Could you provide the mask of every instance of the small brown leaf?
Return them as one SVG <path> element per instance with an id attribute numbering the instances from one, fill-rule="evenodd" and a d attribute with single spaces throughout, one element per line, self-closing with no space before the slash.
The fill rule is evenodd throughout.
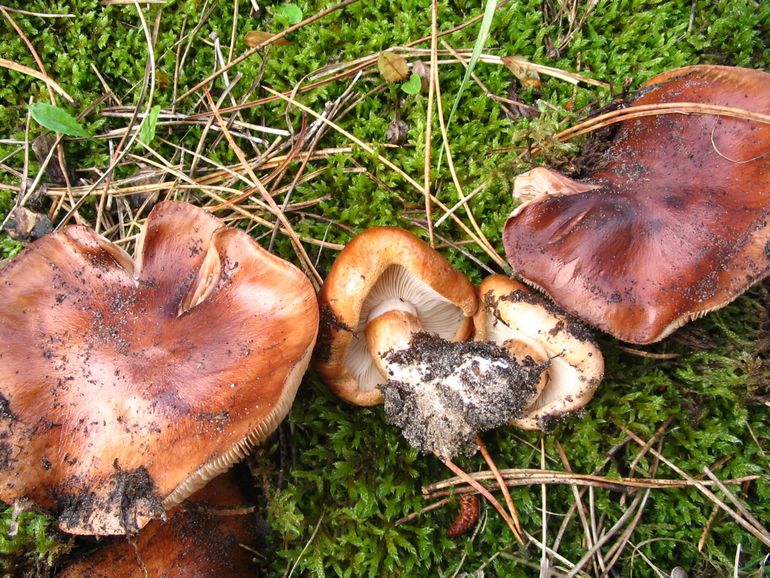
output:
<path id="1" fill-rule="evenodd" d="M 247 47 L 252 48 L 264 43 L 271 43 L 277 46 L 285 46 L 291 43 L 282 37 L 271 42 L 271 39 L 276 35 L 271 33 L 263 31 L 250 31 L 245 36 L 244 41 Z"/>
<path id="2" fill-rule="evenodd" d="M 386 81 L 393 83 L 402 81 L 408 76 L 409 72 L 408 64 L 404 57 L 390 51 L 385 51 L 380 53 L 377 61 L 379 72 Z"/>
<path id="3" fill-rule="evenodd" d="M 513 73 L 522 84 L 534 89 L 539 90 L 542 84 L 538 73 L 533 67 L 531 63 L 522 57 L 514 56 L 506 56 L 502 58 L 503 64 Z"/>

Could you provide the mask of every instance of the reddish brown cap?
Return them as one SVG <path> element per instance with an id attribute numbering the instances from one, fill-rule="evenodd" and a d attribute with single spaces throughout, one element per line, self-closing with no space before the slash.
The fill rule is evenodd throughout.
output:
<path id="1" fill-rule="evenodd" d="M 150 577 L 179 578 L 242 577 L 256 575 L 259 568 L 252 561 L 252 552 L 256 539 L 256 519 L 231 472 L 218 477 L 183 503 L 172 510 L 167 521 L 153 521 L 141 530 L 135 538 L 115 537 L 93 551 L 81 556 L 57 574 L 57 578 L 141 578 Z"/>
<path id="2" fill-rule="evenodd" d="M 221 221 L 188 203 L 158 203 L 147 219 L 135 263 L 122 251 L 84 227 L 73 226 L 38 240 L 0 272 L 0 498 L 7 502 L 26 497 L 58 514 L 61 529 L 74 533 L 111 534 L 131 533 L 221 473 L 273 430 L 288 411 L 310 357 L 319 322 L 316 300 L 311 284 L 297 268 L 263 250 L 244 232 L 223 227 Z"/>
<path id="3" fill-rule="evenodd" d="M 693 319 L 726 304 L 770 271 L 770 124 L 711 114 L 666 114 L 625 121 L 604 156 L 603 165 L 577 183 L 541 168 L 530 174 L 525 188 L 539 190 L 541 197 L 523 204 L 513 213 L 505 227 L 504 240 L 507 256 L 516 274 L 547 292 L 558 304 L 589 323 L 621 339 L 636 343 L 656 342 Z M 770 74 L 754 70 L 716 66 L 693 66 L 662 74 L 646 83 L 633 105 L 679 102 L 713 104 L 770 114 Z"/>
<path id="4" fill-rule="evenodd" d="M 516 281 L 501 275 L 491 275 L 479 285 L 480 308 L 474 318 L 477 341 L 490 341 L 507 348 L 510 342 L 515 343 L 509 352 L 519 360 L 528 354 L 538 362 L 547 361 L 547 368 L 544 372 L 545 382 L 534 401 L 525 411 L 523 417 L 512 421 L 513 425 L 526 429 L 544 429 L 554 421 L 580 409 L 590 401 L 603 378 L 604 368 L 603 357 L 587 328 L 555 306 Z M 545 353 L 546 359 L 539 358 L 541 350 Z"/>
<path id="5" fill-rule="evenodd" d="M 321 318 L 318 343 L 313 360 L 313 366 L 333 392 L 347 401 L 359 405 L 382 404 L 383 398 L 377 386 L 385 382 L 369 354 L 364 329 L 370 312 L 385 300 L 402 300 L 416 310 L 424 331 L 437 334 L 446 340 L 465 340 L 472 330 L 472 318 L 477 306 L 475 291 L 468 279 L 452 267 L 440 254 L 409 232 L 395 228 L 378 227 L 366 231 L 352 240 L 337 257 L 319 295 Z"/>

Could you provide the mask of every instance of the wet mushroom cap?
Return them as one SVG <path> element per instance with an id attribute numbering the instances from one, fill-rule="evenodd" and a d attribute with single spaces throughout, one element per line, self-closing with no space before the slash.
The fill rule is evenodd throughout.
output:
<path id="1" fill-rule="evenodd" d="M 627 342 L 644 343 L 659 341 L 689 321 L 726 304 L 770 272 L 770 220 L 770 124 L 714 114 L 662 114 L 624 121 L 596 169 L 577 182 L 542 168 L 534 171 L 520 189 L 539 190 L 541 196 L 518 207 L 505 225 L 504 240 L 507 256 L 517 276 L 547 292 L 559 306 L 589 323 Z M 685 102 L 733 107 L 770 115 L 770 74 L 755 70 L 717 66 L 693 66 L 661 74 L 645 84 L 633 105 Z"/>
<path id="2" fill-rule="evenodd" d="M 508 350 L 519 362 L 528 355 L 541 364 L 541 351 L 546 353 L 548 366 L 544 373 L 546 381 L 533 403 L 525 411 L 525 416 L 511 421 L 513 425 L 526 429 L 544 429 L 552 422 L 582 408 L 593 396 L 603 377 L 604 369 L 603 356 L 586 327 L 517 281 L 501 275 L 492 275 L 483 280 L 478 289 L 480 302 L 479 312 L 474 316 L 475 340 L 488 341 L 504 347 L 513 342 L 514 346 Z"/>
<path id="3" fill-rule="evenodd" d="M 454 269 L 440 254 L 409 232 L 397 228 L 377 227 L 366 231 L 353 239 L 338 256 L 320 292 L 319 301 L 321 319 L 318 342 L 313 359 L 313 366 L 334 393 L 347 401 L 359 405 L 372 405 L 382 403 L 382 393 L 376 388 L 385 381 L 368 351 L 365 327 L 373 309 L 387 301 L 414 312 L 419 319 L 423 331 L 437 334 L 443 339 L 459 341 L 468 338 L 472 329 L 472 315 L 476 312 L 477 301 L 473 287 L 466 277 Z"/>
<path id="4" fill-rule="evenodd" d="M 225 228 L 217 218 L 187 203 L 158 203 L 147 219 L 135 260 L 85 227 L 73 226 L 38 240 L 0 271 L 0 499 L 7 502 L 25 497 L 58 515 L 60 528 L 71 533 L 118 534 L 134 532 L 224 471 L 273 430 L 288 411 L 309 360 L 317 331 L 318 313 L 313 287 L 298 269 L 262 249 L 242 231 Z"/>
<path id="5" fill-rule="evenodd" d="M 170 512 L 168 521 L 154 520 L 142 529 L 134 539 L 123 537 L 108 538 L 96 550 L 79 556 L 56 574 L 57 578 L 142 578 L 146 576 L 169 578 L 209 578 L 213 576 L 238 578 L 257 574 L 259 567 L 252 563 L 252 550 L 257 540 L 256 518 L 241 491 L 232 471 L 218 477 Z"/>

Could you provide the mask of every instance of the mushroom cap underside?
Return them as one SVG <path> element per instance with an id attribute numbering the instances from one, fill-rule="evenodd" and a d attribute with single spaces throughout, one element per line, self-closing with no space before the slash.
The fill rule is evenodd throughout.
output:
<path id="1" fill-rule="evenodd" d="M 524 417 L 510 421 L 514 425 L 526 429 L 544 429 L 554 420 L 580 409 L 590 401 L 601 382 L 604 372 L 604 359 L 588 328 L 559 308 L 517 281 L 501 275 L 491 275 L 483 280 L 478 288 L 480 307 L 474 318 L 477 339 L 490 341 L 503 346 L 507 340 L 513 339 L 531 343 L 546 349 L 549 365 L 545 370 L 546 384 L 533 403 L 526 409 Z"/>
<path id="2" fill-rule="evenodd" d="M 603 165 L 572 186 L 560 186 L 557 179 L 549 179 L 542 196 L 517 207 L 505 226 L 504 239 L 507 257 L 517 275 L 547 292 L 555 302 L 583 320 L 623 340 L 644 344 L 661 339 L 692 319 L 728 303 L 770 271 L 770 124 L 714 114 L 661 114 L 623 122 L 603 158 Z M 770 115 L 770 74 L 754 70 L 716 66 L 695 66 L 665 73 L 648 81 L 633 105 L 678 102 L 712 104 Z"/>
<path id="3" fill-rule="evenodd" d="M 313 358 L 313 366 L 336 395 L 356 405 L 372 405 L 383 403 L 382 395 L 374 384 L 378 371 L 367 355 L 364 327 L 370 312 L 382 300 L 407 294 L 416 308 L 424 331 L 435 332 L 444 339 L 463 340 L 472 330 L 472 315 L 476 312 L 477 302 L 474 288 L 465 276 L 453 268 L 446 259 L 411 233 L 398 228 L 376 227 L 362 233 L 349 242 L 337 258 L 318 296 L 321 319 L 317 346 Z"/>
<path id="4" fill-rule="evenodd" d="M 59 515 L 60 528 L 73 533 L 116 534 L 131 533 L 184 498 L 245 454 L 249 447 L 269 434 L 287 413 L 308 362 L 317 331 L 318 315 L 313 287 L 299 270 L 262 249 L 243 232 L 226 228 L 207 212 L 185 204 L 168 202 L 157 205 L 148 218 L 135 262 L 87 228 L 73 225 L 34 243 L 0 272 L 0 498 L 6 502 L 25 497 Z"/>

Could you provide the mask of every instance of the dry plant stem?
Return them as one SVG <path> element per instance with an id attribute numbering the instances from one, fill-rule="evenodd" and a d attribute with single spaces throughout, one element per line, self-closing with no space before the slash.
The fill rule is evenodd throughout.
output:
<path id="1" fill-rule="evenodd" d="M 229 132 L 223 119 L 219 113 L 209 92 L 204 89 L 206 97 L 228 142 L 251 179 L 254 187 L 261 195 L 273 214 L 282 224 L 286 230 L 297 254 L 317 290 L 319 289 L 323 279 L 314 267 L 313 263 L 286 217 L 280 210 L 276 203 L 250 166 L 243 152 L 233 139 Z"/>
<path id="2" fill-rule="evenodd" d="M 502 469 L 500 473 L 508 487 L 515 487 L 544 484 L 553 484 L 574 485 L 599 488 L 621 492 L 625 492 L 635 489 L 681 489 L 701 485 L 705 487 L 715 485 L 711 482 L 683 479 L 609 478 L 596 475 L 572 473 L 554 470 L 524 469 Z M 466 483 L 464 478 L 455 477 L 423 487 L 422 492 L 424 498 L 428 499 L 440 497 L 463 491 L 454 487 Z M 480 482 L 494 482 L 494 476 L 489 470 L 466 475 Z M 749 475 L 722 481 L 723 483 L 736 484 L 758 480 L 760 475 Z"/>
<path id="3" fill-rule="evenodd" d="M 59 222 L 56 228 L 58 230 L 65 226 L 73 215 L 75 215 L 92 191 L 96 189 L 103 181 L 107 180 L 108 184 L 115 169 L 138 140 L 139 132 L 135 131 L 132 135 L 130 130 L 139 114 L 138 104 L 134 110 L 134 114 L 129 122 L 128 130 L 114 154 L 109 166 L 89 188 L 87 193 L 78 201 L 73 203 L 69 210 Z M 133 0 L 141 25 L 148 48 L 148 60 L 146 68 L 149 72 L 149 95 L 147 99 L 148 105 L 144 114 L 148 114 L 153 100 L 155 85 L 155 65 L 153 45 L 146 20 L 137 0 Z M 147 74 L 146 72 L 137 102 L 141 103 L 144 99 L 148 89 Z M 68 182 L 67 187 L 69 192 L 70 186 Z M 122 144 L 126 145 L 120 150 Z"/>
<path id="4" fill-rule="evenodd" d="M 573 578 L 599 550 L 626 522 L 634 513 L 637 508 L 642 509 L 646 503 L 651 490 L 648 489 L 642 494 L 636 497 L 632 503 L 616 523 L 612 526 L 608 532 L 598 539 L 592 548 L 583 556 L 569 573 L 567 578 Z"/>
<path id="5" fill-rule="evenodd" d="M 615 346 L 620 350 L 635 356 L 652 359 L 665 360 L 675 359 L 681 355 L 677 353 L 658 353 L 645 351 L 641 349 L 618 345 Z"/>
<path id="6" fill-rule="evenodd" d="M 770 547 L 770 533 L 761 525 L 755 526 L 733 510 L 708 489 L 705 484 L 689 475 L 654 449 L 649 451 L 688 482 L 695 487 L 709 499 L 732 517 L 737 523 L 765 545 Z M 622 424 L 617 424 L 623 431 L 639 444 L 643 446 L 645 442 Z M 753 515 L 751 520 L 756 521 Z"/>
<path id="7" fill-rule="evenodd" d="M 572 484 L 571 487 L 574 499 L 574 506 L 577 510 L 582 525 L 588 548 L 592 548 L 594 543 L 592 537 L 588 520 L 582 500 L 582 494 L 577 485 Z M 573 473 L 571 465 L 563 448 L 557 439 L 554 439 L 554 444 L 564 467 L 566 472 Z M 558 532 L 553 546 L 554 550 L 558 550 L 558 546 L 560 542 L 567 525 L 571 521 L 573 508 L 570 508 Z"/>
<path id="8" fill-rule="evenodd" d="M 518 532 L 521 533 L 521 527 L 515 506 L 507 486 L 504 482 L 494 461 L 481 437 L 477 435 L 476 441 L 481 454 L 494 476 L 502 493 L 512 520 Z"/>
<path id="9" fill-rule="evenodd" d="M 75 103 L 74 99 L 57 83 L 51 78 L 45 74 L 28 67 L 0 57 L 0 67 L 6 68 L 22 74 L 27 75 L 42 81 L 51 89 L 58 93 L 70 103 Z"/>
<path id="10" fill-rule="evenodd" d="M 549 574 L 549 559 L 546 548 L 547 542 L 547 484 L 541 484 L 541 514 L 542 518 L 541 523 L 542 543 L 540 565 L 540 578 L 547 578 Z M 541 431 L 540 438 L 540 462 L 541 470 L 545 468 L 545 453 L 544 436 Z"/>
<path id="11" fill-rule="evenodd" d="M 607 557 L 610 559 L 605 569 L 604 567 L 600 578 L 607 578 L 611 570 L 620 558 L 624 550 L 639 522 L 643 513 L 645 504 L 643 503 L 640 507 L 629 525 L 625 528 L 618 540 L 607 550 Z M 651 468 L 650 475 L 654 478 L 657 474 L 660 460 L 655 458 Z M 661 451 L 663 446 L 663 438 L 661 437 L 658 442 L 658 451 Z M 664 426 L 668 428 L 666 423 L 656 433 L 660 432 Z"/>
<path id="12" fill-rule="evenodd" d="M 717 517 L 720 511 L 721 511 L 718 505 L 714 505 L 705 525 L 702 532 L 698 542 L 697 547 L 698 552 L 702 552 L 710 532 Z"/>
<path id="13" fill-rule="evenodd" d="M 388 159 L 379 154 L 371 147 L 338 125 L 309 108 L 286 96 L 265 86 L 264 90 L 321 120 L 335 130 L 359 146 L 373 157 L 401 176 L 421 194 L 425 194 L 423 187 L 416 181 Z M 504 270 L 508 269 L 507 263 L 495 252 L 488 249 L 483 243 L 468 227 L 462 220 L 453 215 L 454 222 L 472 239 L 494 260 L 496 264 Z M 445 212 L 449 210 L 447 206 L 431 194 L 431 200 Z"/>
<path id="14" fill-rule="evenodd" d="M 8 21 L 22 40 L 35 61 L 40 73 L 49 80 L 50 78 L 46 71 L 43 63 L 34 47 L 22 30 L 18 26 L 15 21 L 4 7 L 0 6 L 0 11 Z M 56 104 L 55 95 L 56 90 L 54 88 L 49 82 L 45 82 L 49 95 L 49 99 L 54 106 Z M 60 93 L 71 105 L 75 101 L 65 93 L 64 94 Z"/>
<path id="15" fill-rule="evenodd" d="M 439 121 L 441 130 L 444 150 L 447 156 L 447 164 L 450 170 L 450 173 L 457 192 L 458 198 L 464 198 L 463 190 L 456 172 L 451 153 L 446 124 L 444 118 L 440 88 L 438 70 L 437 66 L 431 67 L 431 77 L 435 79 L 435 83 L 437 91 L 437 100 Z M 489 254 L 497 254 L 493 247 L 486 238 L 478 224 L 467 202 L 463 204 L 469 220 L 484 250 Z M 498 255 L 499 260 L 503 259 Z"/>
<path id="16" fill-rule="evenodd" d="M 431 70 L 429 82 L 424 154 L 424 181 L 423 185 L 425 210 L 430 247 L 435 248 L 433 233 L 432 211 L 430 194 L 431 186 L 431 181 L 430 177 L 431 171 L 432 131 L 434 103 L 438 81 L 436 72 L 437 66 L 437 0 L 432 0 L 431 5 L 431 58 L 430 62 Z"/>
<path id="17" fill-rule="evenodd" d="M 498 512 L 511 530 L 518 542 L 523 545 L 522 538 L 513 521 L 502 506 L 487 489 L 472 477 L 461 469 L 450 460 L 441 458 L 438 454 L 435 454 L 437 458 L 443 462 L 451 471 L 466 483 L 470 485 L 487 500 Z"/>
<path id="18" fill-rule="evenodd" d="M 629 467 L 629 473 L 628 477 L 633 478 L 636 468 L 641 460 L 649 451 L 653 446 L 656 440 L 658 440 L 659 450 L 660 451 L 664 433 L 666 432 L 675 418 L 673 414 L 657 429 L 653 435 L 641 449 L 632 461 Z M 657 471 L 658 461 L 656 457 L 650 477 L 654 478 Z M 621 504 L 625 504 L 625 495 L 621 499 Z"/>
<path id="19" fill-rule="evenodd" d="M 307 25 L 326 16 L 331 13 L 346 7 L 358 1 L 359 0 L 344 0 L 339 3 L 323 10 L 282 31 L 277 33 L 251 48 L 219 70 L 200 82 L 178 97 L 174 103 L 175 104 L 191 95 L 254 54 L 266 46 Z"/>
<path id="20" fill-rule="evenodd" d="M 639 118 L 664 114 L 682 114 L 687 115 L 692 114 L 724 116 L 765 123 L 770 123 L 770 115 L 753 112 L 738 108 L 698 103 L 683 102 L 679 103 L 664 103 L 632 106 L 610 112 L 591 118 L 557 134 L 556 138 L 561 141 L 565 141 L 619 122 Z"/>
<path id="21" fill-rule="evenodd" d="M 724 483 L 715 476 L 710 468 L 706 467 L 703 470 L 704 474 L 713 482 L 744 517 L 753 525 L 765 535 L 768 540 L 770 540 L 770 533 L 763 527 L 761 523 L 729 490 L 724 484 Z"/>
<path id="22" fill-rule="evenodd" d="M 442 499 L 423 507 L 419 511 L 411 513 L 398 519 L 393 524 L 397 526 L 411 521 L 417 518 L 423 514 L 430 511 L 443 507 L 451 502 L 451 497 L 446 498 Z"/>

